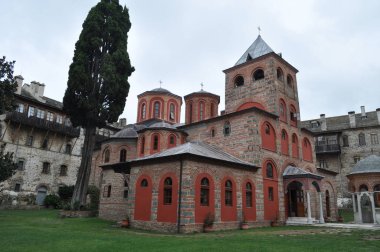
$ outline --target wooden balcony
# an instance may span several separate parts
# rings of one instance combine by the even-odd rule
[[[80,133],[80,129],[79,127],[75,128],[64,124],[60,124],[53,121],[50,121],[32,116],[28,117],[27,113],[22,113],[18,112],[13,112],[7,113],[6,120],[9,121],[32,127],[39,128],[37,129],[47,130],[61,134],[71,137],[79,137]]]
[[[329,144],[325,145],[316,145],[315,148],[316,154],[334,153],[340,153],[341,151],[339,144]]]

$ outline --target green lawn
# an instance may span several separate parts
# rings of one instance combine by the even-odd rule
[[[58,219],[56,210],[45,210],[27,211],[23,210],[11,211],[0,211],[0,251],[79,251],[83,252],[92,251],[227,251],[353,251],[380,251],[380,231],[372,231],[300,227],[289,227],[259,228],[243,231],[239,230],[204,234],[176,235],[170,235],[123,229],[115,227],[113,223],[95,218],[73,219]]]

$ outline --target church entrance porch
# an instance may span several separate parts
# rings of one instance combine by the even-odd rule
[[[288,166],[283,173],[283,178],[285,191],[287,224],[312,224],[316,222],[320,223],[324,223],[323,206],[323,200],[322,193],[320,189],[320,184],[323,177],[319,175],[308,172],[300,168],[293,166]],[[317,217],[319,221],[315,221]]]

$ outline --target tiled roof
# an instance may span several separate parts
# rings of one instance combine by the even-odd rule
[[[312,177],[321,179],[324,177],[304,170],[298,167],[291,166],[287,166],[283,173],[283,176],[284,178],[289,177]]]
[[[380,157],[375,155],[371,155],[366,158],[362,160],[361,160],[353,167],[352,171],[349,175],[353,174],[366,173],[372,173],[377,172],[375,173],[380,173]]]
[[[252,44],[241,57],[236,63],[235,66],[242,64],[250,60],[252,60],[259,57],[269,53],[273,52],[273,51],[261,37],[260,34],[255,41]]]
[[[58,101],[44,96],[39,99],[38,99],[31,94],[27,91],[25,89],[21,89],[21,95],[19,96],[27,98],[39,103],[48,105],[49,106],[62,110],[63,106],[63,103]]]
[[[176,147],[165,150],[165,151],[141,158],[136,159],[131,162],[136,161],[148,160],[165,157],[182,155],[183,154],[189,154],[197,156],[202,157],[233,163],[246,166],[257,167],[251,163],[244,161],[213,146],[200,142],[189,142],[184,144],[183,144]]]

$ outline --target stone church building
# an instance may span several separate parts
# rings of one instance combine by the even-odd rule
[[[90,183],[101,187],[101,196],[99,214],[102,219],[121,220],[128,216],[133,227],[145,229],[172,232],[192,232],[201,230],[206,216],[214,216],[214,229],[230,229],[239,228],[241,222],[247,222],[251,227],[268,225],[272,222],[301,222],[314,223],[336,218],[336,195],[335,174],[323,169],[317,169],[313,132],[301,126],[298,94],[297,69],[270,48],[260,35],[232,67],[225,70],[225,110],[218,114],[220,96],[201,90],[184,96],[185,110],[185,124],[179,123],[183,98],[161,87],[138,95],[137,123],[126,127],[103,142],[94,153]]]

